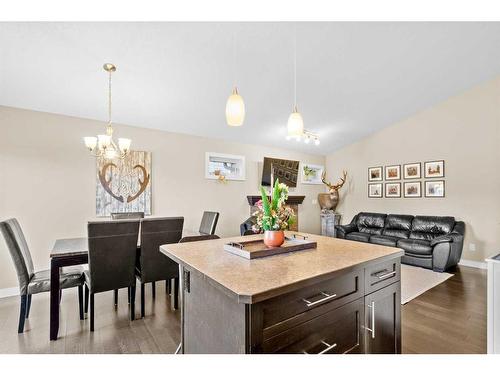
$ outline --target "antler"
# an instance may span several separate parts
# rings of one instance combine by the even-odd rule
[[[150,178],[150,176],[142,165],[135,165],[133,169],[140,169],[142,172],[143,176],[143,180],[141,180],[139,176],[138,180],[140,185],[140,188],[138,192],[132,196],[129,195],[127,198],[127,203],[131,202],[141,195],[145,190],[149,182]]]
[[[325,176],[326,178],[326,171],[323,172],[322,177],[322,181],[330,190],[331,191],[337,191],[345,184],[347,176],[347,173],[344,169],[343,173],[343,177],[341,179],[340,177],[340,182],[334,185],[326,181]]]

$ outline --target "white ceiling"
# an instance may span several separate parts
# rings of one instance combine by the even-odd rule
[[[117,64],[113,87],[114,122],[130,125],[287,148],[322,154],[327,154],[481,82],[500,74],[500,23],[148,23],[0,23],[0,105],[10,106],[100,120],[106,120],[107,77],[101,67],[105,61]],[[293,39],[295,29],[297,37],[297,92],[299,110],[303,113],[306,128],[320,134],[322,144],[318,147],[285,140],[287,118],[293,106]],[[245,101],[247,113],[243,128],[230,128],[225,123],[225,103],[234,82],[233,35],[237,39],[237,85]]]

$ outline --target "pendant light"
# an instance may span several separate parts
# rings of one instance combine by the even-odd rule
[[[229,126],[233,126],[235,127],[243,125],[244,120],[245,116],[245,105],[242,97],[239,95],[238,90],[235,83],[232,93],[227,100],[225,113],[226,117],[226,121]],[[237,67],[236,60],[236,38],[233,33],[233,53],[234,75],[234,80],[236,83],[236,71]]]
[[[287,127],[288,132],[287,133],[289,138],[296,138],[298,141],[303,136],[304,132],[304,125],[302,116],[298,110],[297,105],[297,59],[296,54],[297,46],[296,35],[296,31],[294,34],[294,104],[293,111],[290,115],[288,120]]]
[[[105,134],[101,134],[96,137],[84,137],[84,141],[85,145],[93,156],[101,158],[102,157],[106,159],[124,158],[129,154],[130,150],[131,140],[126,138],[118,138],[118,146],[113,139],[112,114],[112,106],[111,87],[112,81],[111,79],[112,73],[116,71],[116,66],[110,63],[103,64],[103,68],[108,74],[108,121]]]

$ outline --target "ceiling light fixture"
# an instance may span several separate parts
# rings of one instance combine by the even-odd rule
[[[294,103],[293,112],[290,114],[287,125],[287,132],[289,137],[294,137],[298,139],[303,136],[304,129],[304,125],[302,116],[298,110],[297,105],[297,61],[296,53],[297,47],[296,34],[296,30],[294,33]]]
[[[103,157],[107,159],[124,158],[130,151],[131,140],[126,138],[118,138],[118,147],[112,137],[113,133],[112,122],[112,98],[111,94],[112,82],[111,77],[112,73],[116,71],[116,66],[109,63],[103,65],[104,70],[109,73],[108,86],[108,123],[106,129],[106,134],[101,134],[96,137],[84,137],[84,141],[85,145],[94,157]]]
[[[237,68],[236,57],[236,37],[233,33],[233,53],[234,75],[234,87],[232,93],[227,100],[225,113],[226,115],[226,121],[229,126],[240,126],[243,124],[245,116],[245,105],[243,99],[239,94],[236,85],[236,72]]]

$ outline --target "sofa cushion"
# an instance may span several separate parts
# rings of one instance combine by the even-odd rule
[[[411,254],[431,256],[432,254],[432,248],[430,244],[430,241],[426,240],[416,239],[400,239],[397,243],[397,247],[401,248],[406,252]]]
[[[383,231],[383,235],[394,237],[403,238],[409,238],[413,217],[412,215],[387,215],[385,222],[385,225]]]
[[[345,238],[351,240],[365,242],[369,242],[370,235],[369,233],[355,232],[350,232],[352,233],[348,233]]]
[[[371,234],[376,234],[381,235],[384,227],[385,222],[386,214],[372,213],[365,213],[363,212],[358,214],[356,224],[358,228],[358,232],[366,233]]]
[[[413,219],[411,231],[409,238],[412,239],[420,239],[431,240],[436,237],[446,234],[450,233],[452,231],[455,224],[455,220],[454,217],[447,217],[425,216],[417,216]]]
[[[383,235],[372,235],[370,238],[370,242],[376,244],[387,246],[395,247],[399,239],[400,238]]]

